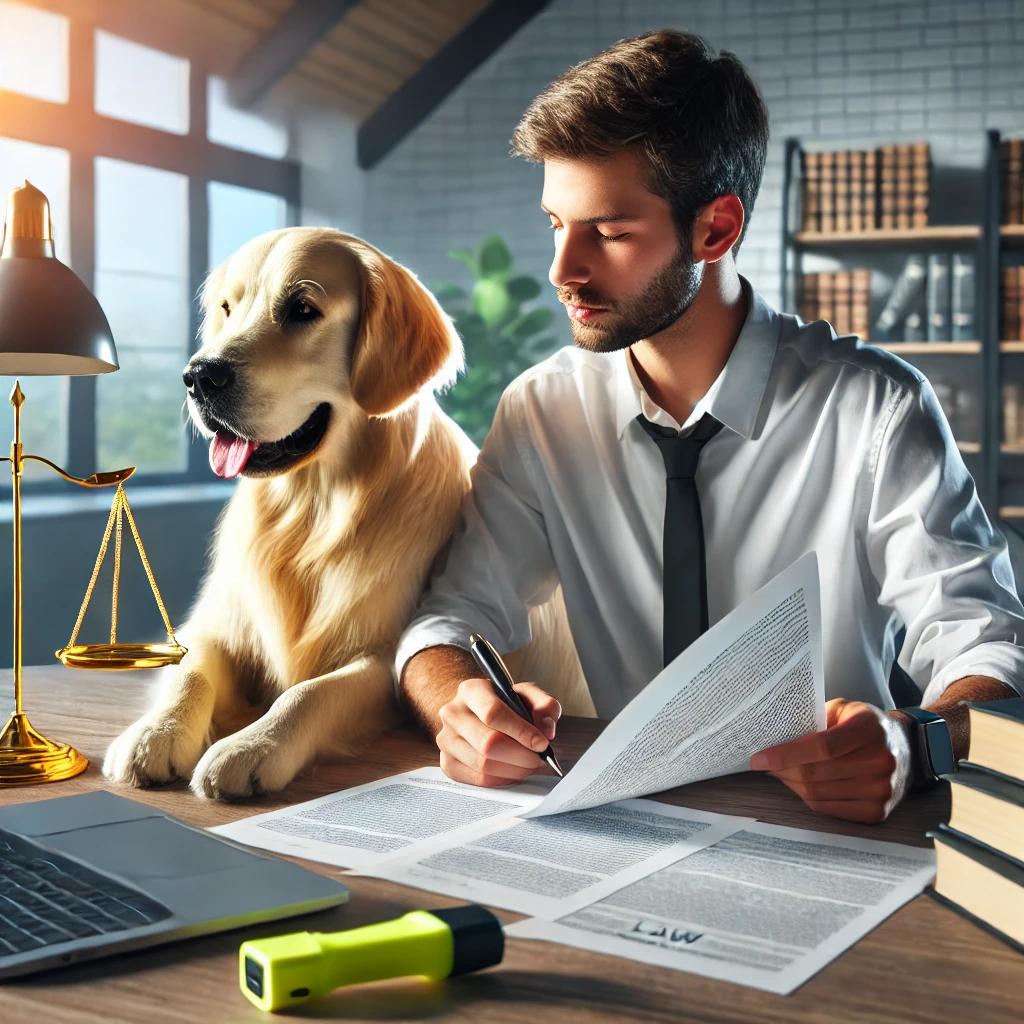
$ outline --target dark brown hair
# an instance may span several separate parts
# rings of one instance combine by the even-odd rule
[[[763,174],[769,135],[769,113],[757,86],[737,57],[726,50],[718,53],[700,36],[666,29],[623,40],[566,71],[531,103],[513,134],[512,153],[540,164],[547,158],[580,159],[609,157],[631,146],[638,147],[651,171],[645,187],[669,202],[680,238],[689,241],[697,211],[720,195],[735,194],[741,200],[745,216],[743,230],[732,250],[736,253],[746,233]]]

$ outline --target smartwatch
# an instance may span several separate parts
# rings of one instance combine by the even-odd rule
[[[941,775],[952,773],[955,769],[955,761],[947,722],[942,716],[916,707],[896,709],[901,713],[913,719],[916,724],[912,740],[912,747],[923,782],[914,789],[925,789],[935,785]]]

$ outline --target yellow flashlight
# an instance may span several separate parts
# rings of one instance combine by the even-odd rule
[[[337,987],[404,976],[423,976],[434,981],[498,964],[503,958],[504,934],[500,919],[479,905],[470,905],[448,909],[411,912],[391,921],[333,933],[302,932],[245,942],[239,949],[239,984],[244,995],[261,1010],[274,1011],[320,998]]]

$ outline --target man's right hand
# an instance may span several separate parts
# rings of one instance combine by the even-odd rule
[[[531,683],[515,683],[515,689],[533,713],[533,725],[525,721],[499,699],[488,679],[468,678],[462,681],[454,698],[440,708],[439,715],[442,726],[436,737],[440,753],[440,766],[446,775],[455,781],[488,787],[507,786],[534,774],[552,772],[539,755],[555,736],[555,724],[561,713],[560,705],[553,697]]]

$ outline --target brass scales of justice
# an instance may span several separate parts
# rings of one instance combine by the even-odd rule
[[[75,776],[87,768],[89,760],[69,745],[48,740],[32,726],[22,708],[22,585],[21,478],[25,461],[41,462],[70,482],[90,489],[117,485],[112,506],[90,581],[68,644],[55,654],[66,667],[121,671],[177,664],[188,651],[177,642],[123,488],[123,482],[135,472],[135,466],[78,479],[42,456],[22,453],[20,412],[25,399],[18,380],[9,398],[14,410],[14,436],[9,457],[0,458],[12,466],[14,600],[13,661],[15,708],[0,733],[0,787],[56,781]],[[48,201],[42,193],[27,182],[8,196],[6,223],[0,242],[0,374],[69,375],[94,374],[119,369],[108,323],[98,303],[82,282],[55,257]],[[167,632],[167,643],[126,643],[116,640],[123,524],[126,517]],[[78,636],[113,532],[115,540],[109,644],[78,644]]]

